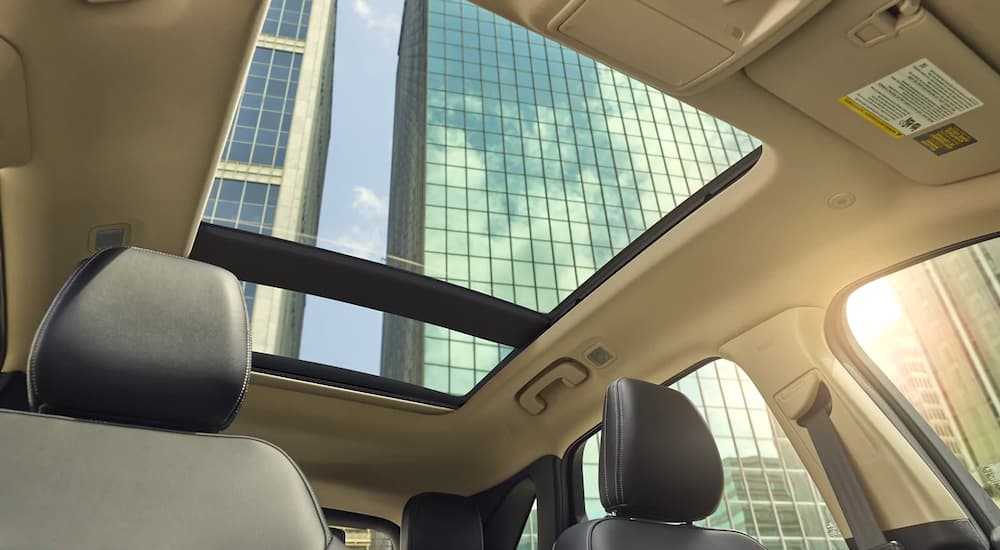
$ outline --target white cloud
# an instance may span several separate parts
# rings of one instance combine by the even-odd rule
[[[323,244],[339,252],[374,261],[384,261],[386,238],[378,228],[369,227],[363,228],[355,224],[348,230],[338,235],[334,240],[323,240]]]
[[[354,196],[350,206],[357,211],[364,217],[382,217],[386,215],[388,211],[386,199],[377,195],[374,191],[362,186],[354,186],[352,189]]]
[[[371,18],[372,10],[369,4],[364,0],[355,0],[353,6],[355,13],[364,19]]]
[[[399,17],[393,14],[385,13],[375,9],[368,0],[354,0],[352,5],[354,13],[361,18],[367,29],[381,33],[386,41],[391,44],[395,41],[398,36],[401,23]]]

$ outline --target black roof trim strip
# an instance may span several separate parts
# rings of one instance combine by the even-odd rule
[[[665,234],[683,220],[744,175],[757,163],[762,154],[763,147],[759,146],[714,178],[704,186],[686,199],[618,253],[606,264],[599,269],[556,307],[548,316],[554,321],[560,318],[655,241]]]
[[[466,400],[464,396],[457,396],[389,378],[318,363],[292,358],[257,352],[252,353],[252,371],[352,390],[452,409],[460,407]]]
[[[228,269],[241,280],[333,299],[421,321],[514,347],[525,347],[550,326],[551,322],[548,316],[500,299],[430,277],[347,255],[286,240],[223,227],[202,222],[189,257]]]

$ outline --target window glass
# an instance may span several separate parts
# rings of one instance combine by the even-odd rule
[[[328,249],[433,277],[537,311],[550,312],[613,257],[681,203],[758,146],[756,138],[651,87],[464,0],[360,0],[337,8],[336,0],[269,0],[261,31],[225,142],[204,216],[206,222]],[[369,326],[368,314],[329,308],[321,298],[281,295],[291,302],[262,308],[271,293],[247,287],[246,297],[255,318],[255,337],[261,342],[301,342],[302,349],[332,346],[341,327]],[[395,323],[356,336],[364,347],[377,347],[383,339],[393,339],[411,364],[436,342],[412,338]],[[426,369],[440,377],[469,379],[465,366],[447,361]],[[295,356],[295,348],[264,346],[259,350]]]
[[[722,502],[711,516],[696,524],[708,527],[737,530],[754,537],[770,550],[802,549],[817,550],[847,550],[846,545],[826,505],[784,433],[769,411],[763,398],[746,374],[734,363],[724,360],[714,360],[670,386],[686,395],[704,416],[714,436],[722,458],[725,482]],[[606,515],[600,501],[598,486],[598,463],[601,432],[597,432],[585,442],[583,452],[584,501],[587,517],[596,518]]]
[[[994,501],[1000,503],[1000,343],[1000,239],[993,239],[939,256],[868,283],[853,292],[847,302],[847,321],[851,332],[864,351],[968,469]]]
[[[330,526],[333,536],[337,538],[344,537],[343,542],[347,548],[357,550],[395,550],[391,537],[380,531],[373,529],[348,527],[346,526]]]
[[[534,500],[529,515],[526,521],[517,545],[516,550],[538,550],[538,537],[537,514],[537,500]]]
[[[263,285],[244,284],[244,293],[248,304],[252,304],[251,329],[253,351],[295,358],[325,365],[330,365],[384,377],[455,395],[465,395],[512,351],[511,347],[442,327],[330,299],[313,297],[308,315],[298,316],[299,311],[308,303],[306,294]],[[284,317],[300,319],[303,324],[294,331],[274,331],[271,322]],[[331,331],[326,319],[338,316],[350,316],[354,322]],[[297,338],[302,335],[320,334],[323,338]],[[382,334],[384,338],[371,338],[372,333]]]

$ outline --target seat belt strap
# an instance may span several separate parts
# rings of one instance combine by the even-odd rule
[[[824,382],[820,382],[813,405],[797,420],[798,424],[807,430],[845,518],[846,522],[852,533],[858,550],[874,550],[891,549],[902,550],[902,546],[896,541],[888,541],[880,527],[852,463],[831,419],[832,402],[829,390]]]

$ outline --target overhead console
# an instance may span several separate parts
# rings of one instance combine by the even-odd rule
[[[791,33],[828,4],[829,0],[572,0],[548,23],[548,30],[560,40],[583,52],[611,60],[624,70],[674,95],[686,95],[695,93],[740,69]]]
[[[934,15],[935,3],[912,0],[853,0],[849,2],[835,2],[745,69],[750,78],[767,90],[916,181],[928,184],[945,184],[1000,170],[1000,76],[995,69],[1000,59],[982,60],[960,37],[961,27],[948,28]],[[972,1],[960,3],[970,11],[976,11],[985,21],[1000,21],[1000,3]]]

